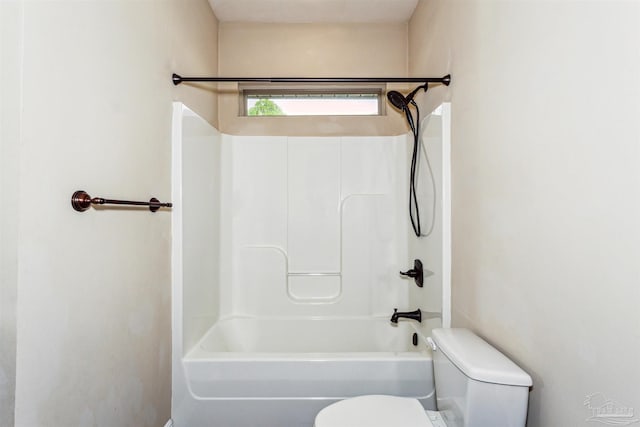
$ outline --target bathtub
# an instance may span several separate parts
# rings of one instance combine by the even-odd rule
[[[402,322],[394,326],[385,318],[329,318],[325,319],[257,318],[234,317],[217,322],[181,361],[181,382],[184,386],[183,399],[174,400],[174,427],[222,426],[237,427],[249,426],[270,427],[311,427],[316,413],[325,406],[345,398],[366,394],[388,394],[418,398],[427,409],[435,409],[435,397],[431,353],[421,338],[415,347],[411,341],[416,330],[410,322]]]

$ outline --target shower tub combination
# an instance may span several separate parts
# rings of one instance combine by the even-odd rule
[[[389,240],[396,226],[408,233],[395,218],[405,211],[388,216],[383,206],[392,205],[379,188],[358,188],[366,197],[345,196],[345,187],[356,188],[356,184],[342,184],[338,225],[352,230],[338,233],[338,270],[320,266],[304,268],[305,249],[299,250],[291,237],[275,244],[262,235],[256,243],[245,239],[256,238],[256,230],[249,229],[244,237],[233,235],[234,227],[247,228],[236,216],[236,208],[219,209],[241,192],[228,177],[236,172],[225,170],[225,164],[235,165],[235,160],[221,161],[235,149],[226,138],[181,104],[176,102],[174,110],[173,177],[173,253],[172,326],[173,330],[172,385],[172,421],[174,427],[252,426],[269,427],[311,427],[317,411],[341,399],[366,394],[386,394],[419,398],[426,409],[436,409],[431,352],[425,341],[431,328],[443,325],[440,318],[426,318],[420,323],[404,320],[395,325],[388,321],[395,308],[405,309],[430,292],[411,288],[397,273],[409,257],[408,241]],[[389,225],[374,242],[363,234],[356,236],[351,221],[370,211],[376,222]],[[291,185],[285,183],[287,197],[282,208],[291,212]],[[276,216],[262,212],[271,222],[268,232],[278,227]],[[285,158],[296,156],[295,148],[286,142]],[[250,261],[253,274],[243,277],[244,263]],[[339,151],[342,164],[350,149],[342,144]],[[442,299],[433,308],[421,303],[422,310],[442,310]],[[212,174],[207,162],[219,165],[220,171]],[[321,249],[311,248],[314,259],[321,258]],[[377,250],[372,247],[391,248],[396,254],[390,257],[386,249]],[[289,232],[293,226],[290,221],[284,228]],[[436,272],[430,279],[443,280]],[[248,156],[237,155],[244,162]],[[364,224],[364,234],[371,224]],[[439,289],[435,297],[443,298]],[[403,178],[405,169],[397,174]],[[432,285],[427,279],[425,289]]]

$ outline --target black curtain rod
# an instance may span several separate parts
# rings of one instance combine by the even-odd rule
[[[440,83],[448,86],[452,80],[450,74],[440,78],[419,78],[413,77],[399,78],[395,77],[391,78],[317,78],[289,77],[183,77],[174,73],[172,76],[173,85],[177,85],[183,82],[251,82],[274,83]]]

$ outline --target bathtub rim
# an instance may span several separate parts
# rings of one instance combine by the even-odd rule
[[[217,362],[236,362],[240,361],[247,362],[278,361],[297,362],[326,362],[350,360],[377,361],[416,360],[433,360],[431,349],[425,346],[415,351],[397,352],[302,352],[295,353],[257,352],[208,352],[199,348],[192,349],[188,354],[181,358],[182,362],[196,363]]]

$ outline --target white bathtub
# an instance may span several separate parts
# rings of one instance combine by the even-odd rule
[[[422,340],[414,347],[412,337],[416,331],[410,321],[401,322],[396,327],[384,318],[313,319],[232,318],[216,323],[181,362],[187,393],[180,399],[182,410],[174,405],[174,427],[220,426],[225,427],[257,426],[262,427],[310,427],[317,412],[324,407],[340,399],[366,394],[387,394],[419,398],[426,408],[435,409],[434,385],[431,354]]]

